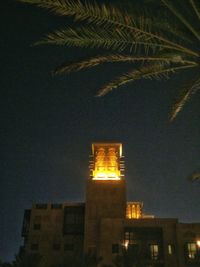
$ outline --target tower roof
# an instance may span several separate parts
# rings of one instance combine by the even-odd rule
[[[123,175],[122,173],[124,169],[123,162],[121,161],[122,155],[122,144],[120,143],[113,142],[105,143],[107,142],[103,142],[101,143],[93,143],[92,146],[92,155],[93,159],[90,163],[90,167],[91,175],[93,180],[120,180]]]

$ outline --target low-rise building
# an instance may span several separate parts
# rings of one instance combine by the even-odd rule
[[[49,267],[54,265],[63,264],[68,258],[79,257],[83,254],[95,255],[97,258],[101,258],[99,265],[119,265],[122,260],[128,258],[132,261],[133,266],[142,267],[185,267],[189,266],[200,267],[200,223],[180,223],[178,219],[170,218],[155,218],[154,216],[144,214],[142,210],[143,202],[127,202],[126,197],[126,181],[124,177],[124,165],[122,153],[122,144],[118,143],[94,143],[92,146],[92,154],[90,164],[90,175],[87,180],[86,185],[86,195],[85,202],[81,203],[69,203],[71,202],[56,204],[51,203],[45,204],[33,204],[32,209],[25,211],[22,235],[24,238],[24,248],[27,253],[39,253],[42,257],[42,266]]]

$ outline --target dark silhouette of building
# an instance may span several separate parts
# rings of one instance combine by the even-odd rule
[[[123,174],[124,170],[124,166],[122,152],[122,145],[119,143],[94,143],[92,146],[92,154],[90,162],[90,176],[87,180],[86,185],[86,196],[85,203],[38,204],[34,204],[30,210],[25,210],[22,235],[24,238],[24,248],[27,253],[38,253],[42,255],[42,266],[48,267],[55,264],[62,264],[68,257],[79,257],[82,253],[86,254],[95,255],[102,258],[99,264],[113,265],[117,258],[130,256],[133,266],[146,267],[182,267],[191,266],[195,267],[200,266],[200,223],[180,223],[177,219],[171,218],[156,218],[151,215],[145,215],[142,210],[143,203],[139,202],[127,202],[126,197],[126,181]]]

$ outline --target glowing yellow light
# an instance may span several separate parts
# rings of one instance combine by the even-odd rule
[[[127,203],[126,214],[126,218],[131,219],[137,219],[141,218],[142,214],[142,203],[138,202],[129,202]]]
[[[129,241],[127,239],[124,243],[125,250],[126,249],[128,249],[129,243]]]
[[[108,173],[104,172],[104,173],[97,172],[95,176],[94,175],[93,180],[120,180],[120,176],[119,178],[115,173]]]
[[[94,180],[121,180],[121,171],[123,171],[122,167],[123,165],[120,160],[122,151],[121,144],[115,143],[94,143],[92,147],[93,155],[93,160],[90,168],[92,173],[91,173],[93,181]]]
[[[198,241],[196,242],[198,247],[200,248],[200,240],[196,240]]]

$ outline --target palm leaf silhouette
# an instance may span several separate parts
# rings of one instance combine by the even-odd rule
[[[200,57],[199,47],[200,37],[199,23],[200,21],[200,3],[196,0],[171,1],[173,0],[149,1],[151,5],[161,5],[160,12],[155,20],[150,10],[139,15],[132,7],[130,14],[121,8],[102,4],[84,2],[79,0],[18,0],[21,2],[32,4],[46,9],[55,14],[61,16],[70,16],[75,21],[81,22],[82,27],[66,27],[48,34],[35,44],[45,44],[62,45],[89,48],[103,48],[109,50],[108,54],[73,62],[63,63],[54,71],[54,74],[65,74],[71,71],[78,71],[87,68],[91,68],[101,64],[110,63],[121,63],[128,62],[130,65],[130,71],[123,73],[112,81],[101,88],[97,95],[102,96],[119,87],[139,79],[159,79],[168,78],[170,74],[176,73],[185,70],[199,69]],[[187,88],[183,87],[179,96],[173,106],[170,115],[170,121],[174,120],[187,102],[200,90],[200,77],[197,77]]]

